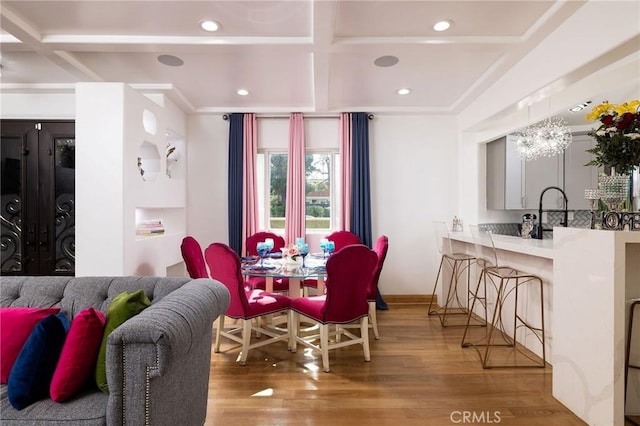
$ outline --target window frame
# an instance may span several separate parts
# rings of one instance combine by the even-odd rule
[[[258,156],[257,163],[258,204],[259,228],[276,233],[282,233],[284,229],[271,227],[271,214],[270,199],[271,179],[270,156],[276,154],[282,154],[289,155],[288,150],[267,148],[262,148],[257,151]],[[322,154],[327,154],[331,156],[330,179],[330,228],[326,228],[306,229],[307,234],[326,234],[334,231],[338,229],[338,223],[342,207],[340,201],[341,199],[340,192],[342,177],[342,172],[340,168],[340,154],[339,149],[323,148],[325,149],[305,149],[305,155]],[[306,210],[306,192],[305,194],[305,212]],[[262,163],[260,164],[260,157],[262,154]],[[306,226],[306,212],[305,214],[305,228]],[[305,189],[306,187],[306,175],[305,177]],[[259,171],[262,166],[262,172]]]

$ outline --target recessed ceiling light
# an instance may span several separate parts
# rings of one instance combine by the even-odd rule
[[[184,61],[178,57],[171,55],[159,55],[157,58],[158,61],[163,64],[169,66],[173,66],[175,67],[184,65]]]
[[[247,96],[249,94],[248,90],[244,89],[238,89],[236,93],[241,96]]]
[[[378,66],[379,67],[389,67],[395,65],[399,62],[399,59],[395,56],[387,55],[385,56],[381,56],[374,60],[374,65]]]
[[[444,20],[436,23],[433,27],[434,30],[439,32],[447,30],[452,26],[453,22],[449,20]]]
[[[400,89],[396,92],[400,95],[406,95],[410,93],[411,91],[411,90],[407,88],[403,88],[401,89]]]
[[[590,100],[585,102],[574,106],[570,108],[569,109],[570,112],[578,112],[586,108],[591,102]]]
[[[215,21],[211,20],[202,20],[204,21],[200,21],[200,26],[202,30],[209,32],[213,32],[218,31],[221,27],[221,25]]]

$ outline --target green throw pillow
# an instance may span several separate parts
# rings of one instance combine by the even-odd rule
[[[139,313],[152,304],[142,289],[133,293],[123,292],[115,297],[110,304],[107,312],[104,333],[98,355],[95,374],[96,384],[105,393],[109,392],[106,375],[106,350],[107,340],[111,332],[126,321]]]

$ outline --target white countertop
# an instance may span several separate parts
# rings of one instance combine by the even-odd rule
[[[516,252],[534,256],[552,259],[554,258],[554,248],[553,239],[524,239],[519,237],[497,234],[491,234],[497,249]],[[459,232],[449,231],[449,235],[451,239],[468,243],[473,244],[472,235],[468,232]]]

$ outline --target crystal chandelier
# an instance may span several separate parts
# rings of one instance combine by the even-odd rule
[[[554,117],[546,119],[540,123],[529,127],[524,131],[517,134],[516,145],[521,157],[527,161],[533,160],[545,156],[554,156],[560,154],[569,146],[572,141],[572,134],[564,118]]]

